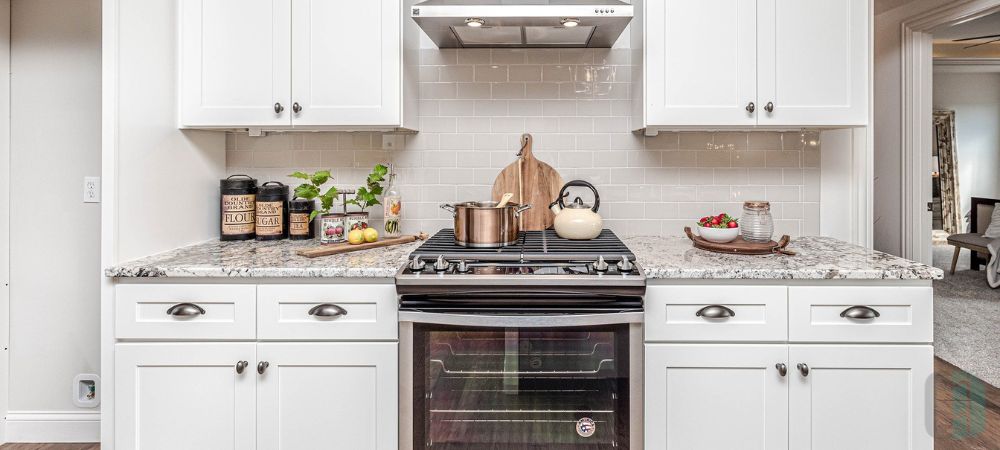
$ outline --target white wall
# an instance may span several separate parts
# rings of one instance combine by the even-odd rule
[[[99,279],[95,276],[99,263],[100,205],[82,203],[83,176],[100,174],[100,0],[13,0],[11,7],[11,202],[10,367],[9,406],[11,411],[77,411],[71,400],[71,383],[74,375],[99,371]]]
[[[10,64],[10,0],[0,0],[0,411],[7,412],[8,403],[9,355],[9,261],[9,243],[10,157],[10,86],[9,82]],[[6,419],[0,421],[0,443],[6,434]]]
[[[959,170],[959,186],[961,201],[961,211],[963,215],[969,211],[971,197],[1000,198],[1000,73],[935,73],[933,97],[935,109],[954,110],[956,115],[956,142]]]

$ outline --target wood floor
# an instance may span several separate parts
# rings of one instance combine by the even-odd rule
[[[991,386],[975,378],[958,368],[940,359],[935,359],[935,450],[1000,450],[1000,389]],[[9,444],[0,446],[0,450],[99,450],[99,444]]]

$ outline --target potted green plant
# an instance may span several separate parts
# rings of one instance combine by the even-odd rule
[[[368,228],[369,214],[366,210],[369,207],[382,204],[379,199],[384,189],[381,184],[385,179],[388,169],[385,165],[376,164],[371,173],[367,176],[365,184],[356,190],[354,198],[348,199],[346,203],[355,205],[360,208],[360,212],[348,213],[347,223],[348,231],[356,229],[363,229]]]
[[[319,198],[320,206],[311,213],[309,218],[311,222],[315,217],[320,216],[321,230],[320,237],[322,243],[330,243],[341,242],[346,239],[346,226],[344,214],[330,214],[331,210],[338,194],[336,186],[331,187],[324,193],[321,187],[333,178],[329,170],[322,170],[311,174],[298,171],[288,176],[306,181],[294,189],[294,197],[315,201]]]

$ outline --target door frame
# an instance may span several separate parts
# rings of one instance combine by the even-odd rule
[[[10,0],[0,0],[0,36],[3,36],[4,42],[0,43],[0,73],[4,74],[0,87],[0,415],[0,444],[7,443],[7,416],[9,404],[9,351],[10,323],[9,319],[10,291],[9,285],[10,279],[10,167],[11,154],[10,149],[11,136],[10,121],[10,56],[11,4]]]
[[[930,170],[931,161],[930,154],[934,132],[932,119],[933,105],[933,47],[931,30],[937,27],[956,24],[975,19],[1000,11],[1000,0],[967,0],[931,10],[904,20],[901,24],[901,77],[900,82],[902,105],[901,111],[902,141],[900,199],[902,207],[902,220],[900,226],[902,246],[902,257],[931,264],[931,216],[927,212],[927,203],[931,201],[931,185],[925,182]]]

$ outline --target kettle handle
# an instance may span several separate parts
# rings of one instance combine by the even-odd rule
[[[600,205],[600,198],[597,189],[589,182],[582,180],[572,180],[564,185],[560,191],[557,200],[561,208],[566,208],[563,199],[569,194],[565,192],[567,188],[572,186],[585,187],[589,188],[593,193],[595,198],[593,207],[591,209],[595,214],[598,210]]]

